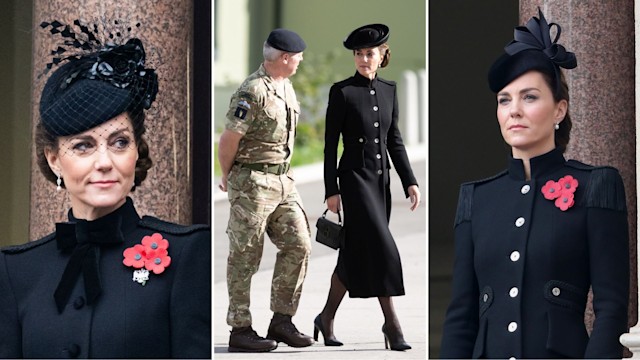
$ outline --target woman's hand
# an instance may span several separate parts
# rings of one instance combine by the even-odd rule
[[[327,203],[327,208],[334,213],[338,213],[341,209],[341,198],[339,194],[338,194],[330,196],[326,201]]]
[[[417,185],[412,185],[408,188],[408,192],[410,196],[410,200],[412,204],[410,208],[410,210],[414,211],[419,205],[421,201],[421,194],[419,189]]]

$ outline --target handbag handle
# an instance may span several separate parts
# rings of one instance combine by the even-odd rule
[[[339,211],[337,212],[338,218],[338,224],[341,225],[342,225],[342,221],[341,212]],[[327,209],[323,212],[322,217],[322,218],[326,218],[326,215],[329,210],[330,209]]]

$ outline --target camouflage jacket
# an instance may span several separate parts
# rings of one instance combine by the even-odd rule
[[[248,77],[240,86],[232,96],[226,118],[225,128],[244,135],[240,142],[235,161],[246,163],[265,163],[276,164],[290,161],[293,149],[295,134],[295,129],[299,118],[300,108],[292,85],[289,79],[285,79],[282,85],[277,83],[267,74],[262,64],[259,69]]]

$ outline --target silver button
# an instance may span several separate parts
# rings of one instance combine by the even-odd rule
[[[377,138],[375,138],[374,140],[374,144],[375,142],[376,144],[379,143],[379,139]]]
[[[374,89],[371,89],[370,92],[371,95],[375,95],[375,93],[376,93]]]
[[[377,159],[381,159],[381,154],[377,154],[376,157]]]
[[[375,122],[374,125],[374,127],[377,127],[375,128],[379,127],[379,122]]]
[[[513,322],[509,323],[508,327],[508,331],[512,333],[516,331],[518,326],[516,322]]]
[[[483,302],[485,302],[485,304],[488,300],[488,294],[485,293],[483,296]]]
[[[524,224],[525,223],[525,219],[523,217],[519,217],[515,222],[516,227],[522,227]]]
[[[376,111],[378,111],[379,107],[378,109],[378,106],[373,106],[373,110]]]
[[[377,172],[380,176],[383,172],[380,168]]]
[[[513,251],[510,256],[511,261],[515,262],[518,261],[520,257],[520,253],[517,251]]]
[[[523,194],[527,194],[530,190],[530,185],[524,185],[523,187],[522,185],[521,192]]]
[[[552,294],[557,297],[558,296],[560,295],[561,291],[558,287],[554,287],[552,290]]]
[[[510,297],[514,298],[518,296],[519,291],[517,287],[512,287],[514,288],[511,288],[509,293]]]
[[[359,138],[359,142],[362,143],[363,143],[364,139],[363,138]]]
[[[510,357],[509,360],[516,360],[516,358],[514,357]]]

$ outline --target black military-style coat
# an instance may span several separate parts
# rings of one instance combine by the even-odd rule
[[[624,187],[619,173],[612,167],[592,167],[573,160],[566,161],[558,149],[530,160],[532,180],[525,180],[524,168],[521,160],[511,158],[508,170],[492,178],[462,185],[455,224],[455,256],[452,297],[444,325],[441,352],[442,358],[621,358],[623,349],[617,338],[627,330],[627,313],[629,290],[628,226]],[[543,190],[549,181],[557,182],[568,175],[577,180],[572,207],[569,195],[557,201],[545,198]],[[589,287],[593,288],[595,320],[590,337],[584,325],[584,313]]]
[[[357,72],[354,76],[333,85],[330,90],[326,119],[324,172],[325,198],[337,194],[341,195],[344,213],[345,244],[340,249],[337,270],[338,275],[349,291],[351,297],[395,296],[404,294],[402,271],[399,253],[388,227],[391,208],[389,173],[391,167],[390,158],[395,166],[407,196],[409,186],[418,185],[411,168],[398,126],[398,105],[395,82],[385,80],[377,77],[371,81]],[[338,166],[337,161],[337,151],[340,135],[342,135],[344,149]]]
[[[0,358],[211,358],[211,237],[209,227],[204,225],[182,226],[162,221],[152,217],[139,217],[129,197],[124,205],[112,213],[89,224],[97,224],[88,236],[75,225],[76,244],[63,250],[59,230],[39,240],[22,245],[4,248],[0,253]],[[115,229],[120,229],[124,241],[97,246],[97,260],[102,291],[93,302],[88,288],[95,289],[96,282],[85,283],[89,277],[81,273],[77,281],[73,280],[69,300],[61,302],[62,312],[58,309],[54,294],[72,254],[84,244],[81,238],[95,239]],[[172,261],[161,274],[151,273],[145,285],[132,280],[134,269],[123,264],[123,250],[141,243],[142,238],[157,233],[169,242],[168,253]],[[70,211],[70,223],[78,223],[73,218]]]

